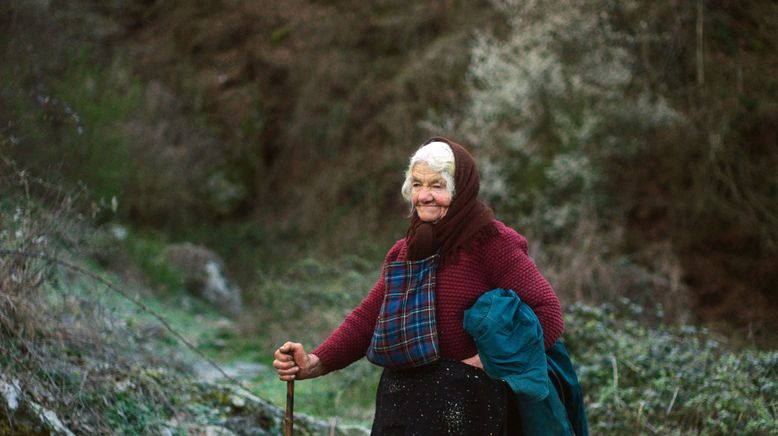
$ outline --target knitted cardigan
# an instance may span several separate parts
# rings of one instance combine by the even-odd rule
[[[530,306],[537,316],[542,327],[546,349],[550,348],[562,334],[564,324],[559,301],[551,286],[541,274],[527,253],[528,248],[526,238],[496,219],[494,223],[498,231],[498,235],[467,251],[461,251],[454,261],[441,265],[437,273],[436,307],[439,344],[442,357],[461,361],[478,353],[474,341],[465,331],[463,326],[464,310],[472,306],[483,293],[495,288],[513,289],[521,300]],[[364,356],[369,345],[384,296],[384,280],[381,276],[365,299],[348,315],[340,326],[321,344],[312,352],[320,358],[326,371],[334,371],[345,367]],[[406,241],[402,239],[395,243],[386,256],[385,263],[405,259]]]

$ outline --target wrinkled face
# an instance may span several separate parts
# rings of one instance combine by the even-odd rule
[[[445,180],[440,173],[434,171],[424,162],[418,162],[414,166],[411,172],[411,201],[419,217],[422,221],[432,223],[436,222],[445,216],[452,201],[452,195],[446,184]]]

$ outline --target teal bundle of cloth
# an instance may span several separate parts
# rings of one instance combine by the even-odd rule
[[[542,328],[535,314],[529,306],[521,301],[514,291],[497,288],[483,294],[472,307],[465,311],[464,328],[474,338],[484,370],[490,377],[503,380],[509,385],[514,394],[511,408],[515,406],[520,422],[519,426],[523,435],[566,435],[589,436],[583,398],[583,393],[568,353],[562,342],[558,341],[548,350],[544,349]]]

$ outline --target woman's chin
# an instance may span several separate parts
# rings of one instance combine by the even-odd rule
[[[433,223],[437,221],[442,217],[440,213],[438,212],[430,213],[432,212],[424,212],[422,213],[418,213],[419,218],[422,222]]]

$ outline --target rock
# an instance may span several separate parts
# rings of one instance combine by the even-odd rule
[[[233,432],[223,427],[215,426],[211,425],[206,427],[204,431],[204,436],[237,436]]]
[[[8,379],[0,373],[0,394],[2,394],[2,401],[0,405],[0,434],[37,434],[47,433],[52,435],[75,436],[61,421],[55,412],[46,408],[26,397],[20,387],[18,380],[14,379]]]
[[[118,241],[121,242],[126,240],[128,235],[128,231],[126,227],[119,224],[114,224],[109,227],[110,234]]]
[[[227,278],[223,261],[213,252],[207,248],[189,243],[170,244],[163,252],[163,256],[170,266],[183,275],[187,288],[191,293],[215,306],[221,311],[232,316],[238,316],[242,310],[241,301],[241,290]]]
[[[234,396],[230,399],[231,405],[234,409],[241,409],[245,407],[246,406],[246,402],[244,398],[239,396]]]

